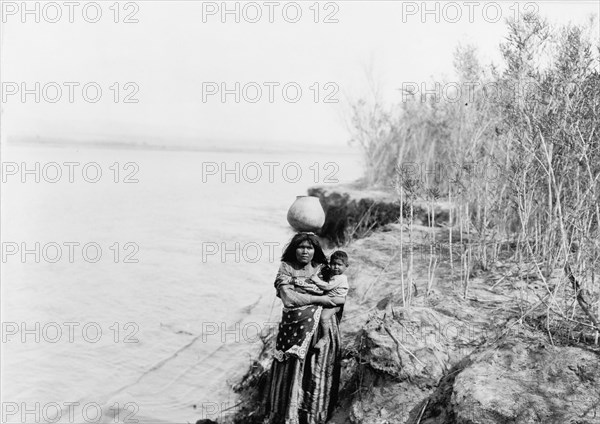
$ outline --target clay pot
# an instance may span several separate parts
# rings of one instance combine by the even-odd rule
[[[297,196],[297,197],[293,204],[289,208],[287,216],[288,223],[296,230],[302,232],[316,232],[322,227],[325,221],[325,213],[318,197],[310,196]]]

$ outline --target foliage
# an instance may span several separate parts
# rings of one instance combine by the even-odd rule
[[[457,80],[442,82],[439,95],[403,94],[403,103],[387,108],[377,96],[370,103],[363,100],[354,103],[351,115],[352,140],[362,147],[366,161],[365,182],[372,186],[382,185],[395,187],[402,202],[412,203],[419,199],[432,206],[444,198],[451,206],[450,239],[461,243],[461,281],[467,296],[469,274],[476,263],[484,269],[490,265],[489,246],[515,245],[514,260],[526,259],[534,265],[552,300],[547,304],[548,312],[572,321],[576,301],[587,314],[581,319],[587,319],[598,329],[600,286],[598,275],[600,260],[600,102],[599,45],[592,45],[589,33],[594,24],[554,28],[537,15],[529,15],[526,19],[508,22],[508,35],[500,47],[503,60],[502,66],[484,66],[478,61],[475,47],[462,45],[456,49],[454,63]],[[563,268],[568,269],[555,284],[550,278]],[[561,304],[557,299],[559,293],[566,297]],[[433,269],[430,273],[429,289],[432,283]],[[458,229],[459,237],[451,234]],[[458,88],[458,94],[448,88]]]

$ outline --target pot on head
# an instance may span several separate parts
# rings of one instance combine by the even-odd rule
[[[325,213],[321,205],[319,198],[314,196],[298,196],[294,202],[290,207],[287,214],[288,223],[296,230],[300,232],[316,232],[322,227],[325,221]]]

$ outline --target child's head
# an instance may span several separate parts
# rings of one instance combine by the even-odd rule
[[[338,250],[333,253],[330,257],[329,265],[334,275],[339,275],[343,274],[348,266],[348,255],[343,251]]]

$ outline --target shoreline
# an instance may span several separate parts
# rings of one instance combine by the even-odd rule
[[[488,269],[470,268],[467,294],[447,254],[441,254],[430,281],[431,260],[423,255],[414,256],[412,301],[407,304],[407,258],[404,252],[402,274],[399,247],[410,242],[426,251],[433,235],[439,243],[447,242],[447,224],[443,225],[446,214],[441,206],[438,215],[442,226],[430,228],[423,219],[427,214],[415,214],[422,222],[414,223],[412,234],[401,228],[393,214],[380,214],[376,225],[361,237],[354,234],[345,240],[351,263],[348,273],[351,288],[341,324],[343,353],[339,403],[329,423],[387,423],[434,424],[457,423],[474,424],[548,422],[600,423],[600,407],[596,404],[600,396],[600,348],[587,343],[567,343],[556,335],[549,338],[543,324],[547,313],[541,300],[546,293],[540,282],[512,263],[510,250],[501,252]],[[267,384],[274,333],[263,338],[263,347],[241,380],[231,388],[240,396],[232,415],[224,411],[217,422],[231,424],[261,424],[260,407]],[[354,212],[365,212],[355,206],[362,203],[369,209],[389,210],[393,207],[400,213],[393,194],[367,192],[343,185],[325,190],[313,186],[308,193],[318,194],[327,210],[345,211],[345,222],[356,223]],[[215,423],[208,418],[198,424]]]

